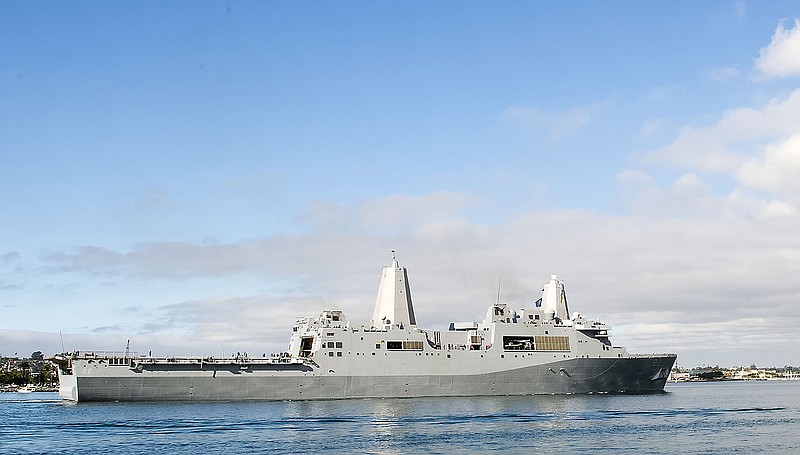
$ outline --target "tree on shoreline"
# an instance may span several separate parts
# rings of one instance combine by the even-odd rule
[[[47,386],[51,386],[57,383],[58,379],[55,365],[51,362],[44,359],[40,351],[32,353],[32,357],[28,359],[8,358],[0,358],[0,385],[6,385],[23,386],[28,385]]]

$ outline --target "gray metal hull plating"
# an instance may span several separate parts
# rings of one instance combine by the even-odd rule
[[[617,358],[578,358],[502,371],[477,374],[351,375],[334,375],[316,374],[298,369],[294,371],[182,371],[134,372],[125,368],[116,375],[72,376],[61,378],[68,386],[62,389],[62,396],[77,401],[229,401],[256,400],[306,400],[363,398],[508,395],[614,393],[623,392],[646,393],[663,391],[667,376],[675,360],[675,355]]]

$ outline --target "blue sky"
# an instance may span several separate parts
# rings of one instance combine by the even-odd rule
[[[369,318],[380,270],[393,248],[409,271],[420,324],[432,327],[481,317],[502,275],[508,302],[521,308],[537,298],[540,285],[554,272],[565,278],[573,308],[613,324],[617,342],[637,351],[677,351],[683,364],[800,364],[797,333],[800,203],[800,40],[797,2],[617,2],[266,2],[143,2],[3,3],[0,10],[0,354],[60,351],[60,330],[69,348],[114,348],[130,338],[139,349],[176,354],[217,352],[221,345],[253,352],[282,350],[293,317],[333,306],[346,310],[352,320]]]

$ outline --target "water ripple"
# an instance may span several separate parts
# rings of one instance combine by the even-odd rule
[[[555,453],[707,453],[800,452],[800,440],[795,429],[800,425],[800,383],[780,386],[764,383],[727,387],[699,386],[671,388],[671,393],[645,396],[622,395],[448,398],[401,400],[343,400],[324,402],[197,403],[122,403],[68,404],[52,398],[0,398],[0,453],[57,453],[68,454],[103,453],[289,453],[308,452],[331,453],[459,453],[551,451]]]

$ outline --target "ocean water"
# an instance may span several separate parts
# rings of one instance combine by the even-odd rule
[[[383,454],[430,453],[438,454],[499,452],[506,453],[709,453],[800,453],[800,380],[757,382],[691,383],[667,384],[666,393],[647,395],[588,395],[411,399],[372,399],[302,402],[188,403],[66,403],[51,393],[0,394],[0,453],[122,454],[187,453],[366,453]]]

